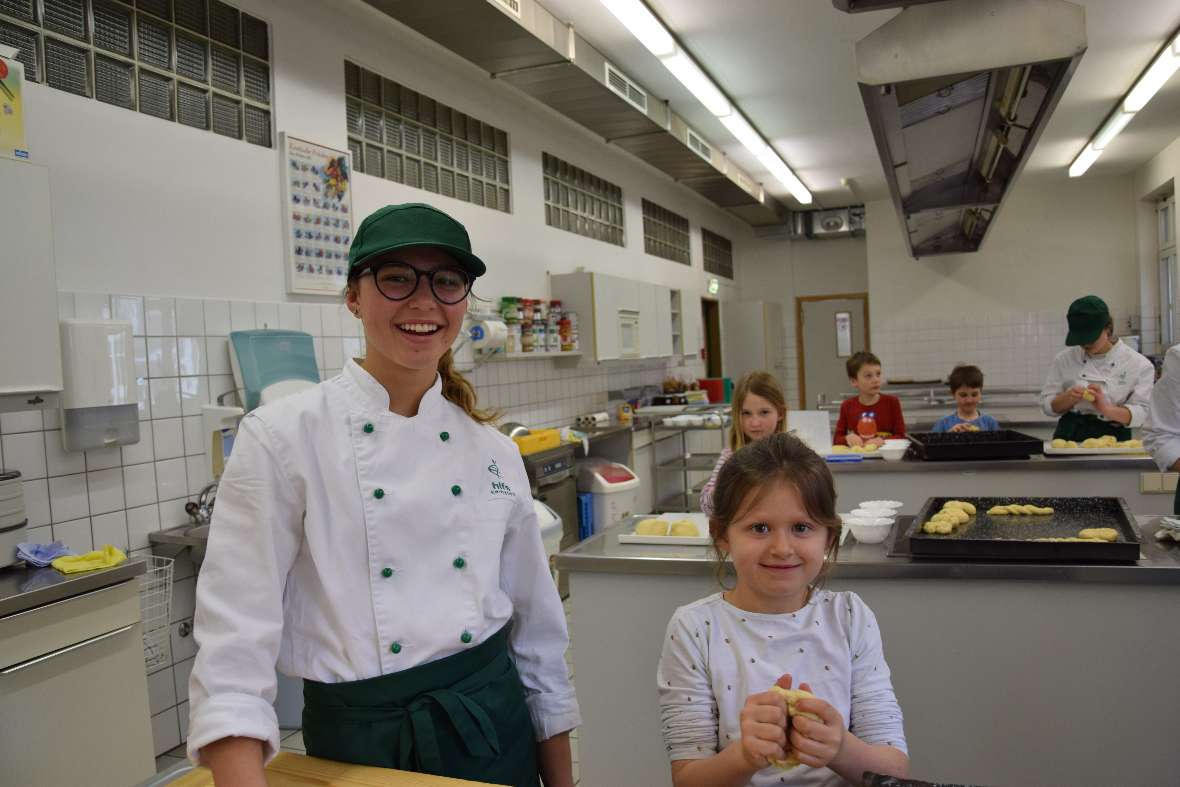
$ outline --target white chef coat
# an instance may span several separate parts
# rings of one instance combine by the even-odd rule
[[[1105,355],[1089,356],[1080,346],[1068,347],[1055,357],[1040,395],[1043,412],[1050,416],[1061,416],[1052,410],[1051,403],[1053,398],[1075,385],[1086,386],[1092,383],[1100,384],[1111,403],[1128,408],[1131,414],[1130,428],[1141,426],[1146,416],[1154,379],[1154,368],[1150,361],[1121,341],[1117,341]],[[1072,411],[1083,414],[1089,413],[1100,418],[1094,404],[1083,399],[1073,406]]]
[[[1165,355],[1161,376],[1152,391],[1148,416],[1144,424],[1143,435],[1144,447],[1150,452],[1161,471],[1169,471],[1174,463],[1180,458],[1180,345],[1168,349]]]
[[[285,674],[323,682],[346,682],[386,675],[449,656],[482,643],[511,620],[510,653],[520,673],[538,741],[579,726],[579,711],[563,657],[569,642],[562,605],[548,568],[524,466],[514,443],[492,427],[479,424],[441,395],[441,379],[424,395],[414,418],[390,412],[387,391],[351,359],[341,374],[313,388],[260,408],[244,417],[219,488],[206,556],[198,579],[195,632],[199,649],[191,676],[189,754],[195,761],[202,746],[230,735],[265,740],[268,760],[278,751],[275,666]]]

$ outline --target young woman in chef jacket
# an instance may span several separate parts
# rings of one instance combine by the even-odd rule
[[[211,767],[219,784],[265,785],[263,767],[279,747],[275,669],[304,679],[303,733],[308,755],[521,787],[573,786],[568,732],[581,721],[563,657],[568,641],[563,609],[547,566],[523,464],[516,446],[488,424],[470,384],[453,369],[451,347],[462,325],[472,280],[486,271],[461,224],[426,204],[385,206],[364,220],[350,249],[347,307],[363,322],[368,355],[314,388],[260,408],[244,417],[219,489],[206,557],[198,582],[195,634],[199,649],[190,681],[189,757]]]
[[[771,435],[785,431],[787,408],[784,391],[775,377],[764,371],[749,372],[740,378],[735,388],[731,413],[731,430],[729,447],[722,450],[709,479],[701,489],[700,506],[703,513],[709,516],[713,513],[712,500],[717,479],[721,469],[735,451],[746,445]]]
[[[1067,348],[1059,353],[1051,366],[1041,393],[1042,408],[1046,415],[1060,416],[1053,438],[1078,441],[1110,435],[1120,440],[1132,439],[1131,427],[1142,426],[1147,414],[1154,380],[1154,368],[1150,361],[1117,338],[1107,304],[1096,296],[1088,295],[1076,300],[1070,305],[1067,315],[1069,329],[1066,339]]]

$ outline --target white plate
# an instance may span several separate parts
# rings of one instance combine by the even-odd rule
[[[708,533],[708,517],[701,512],[695,512],[673,513],[669,512],[658,515],[641,516],[635,517],[630,527],[631,532],[618,534],[618,542],[622,544],[690,545],[710,546],[713,542]],[[696,537],[676,536],[659,536],[637,535],[633,532],[635,527],[641,520],[654,518],[671,522],[686,519],[693,521],[704,535]]]
[[[1141,447],[1085,448],[1081,447],[1075,448],[1053,448],[1050,442],[1044,442],[1044,454],[1054,456],[1102,455],[1147,455],[1147,451]]]

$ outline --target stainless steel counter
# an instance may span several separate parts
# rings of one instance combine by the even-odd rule
[[[906,459],[899,461],[887,461],[880,459],[866,459],[859,462],[831,462],[827,465],[834,474],[851,473],[940,473],[963,472],[1029,472],[1123,470],[1150,472],[1158,470],[1154,462],[1146,455],[1087,455],[1089,456],[1063,457],[1033,456],[1028,459],[961,461],[926,461]]]
[[[1161,584],[1180,584],[1180,544],[1173,542],[1159,543],[1154,538],[1158,516],[1138,516],[1143,544],[1142,557],[1137,563],[1124,565],[1000,563],[917,560],[906,557],[891,557],[886,553],[893,535],[882,544],[861,544],[850,534],[841,548],[834,579],[984,579],[1045,580],[1078,583]],[[617,536],[628,525],[619,525],[556,555],[558,571],[653,575],[714,575],[715,560],[711,547],[619,544]]]
[[[119,583],[145,573],[146,561],[139,559],[130,559],[124,563],[112,568],[72,574],[64,574],[51,567],[39,568],[26,568],[22,565],[0,569],[0,618],[56,601]]]

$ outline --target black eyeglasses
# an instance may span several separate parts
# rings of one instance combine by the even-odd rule
[[[387,299],[395,301],[404,300],[412,296],[418,286],[420,278],[427,277],[433,295],[441,303],[451,305],[458,303],[466,298],[472,286],[472,279],[466,271],[457,267],[444,267],[431,270],[420,270],[404,262],[393,261],[374,264],[359,274],[372,273],[377,290]]]

